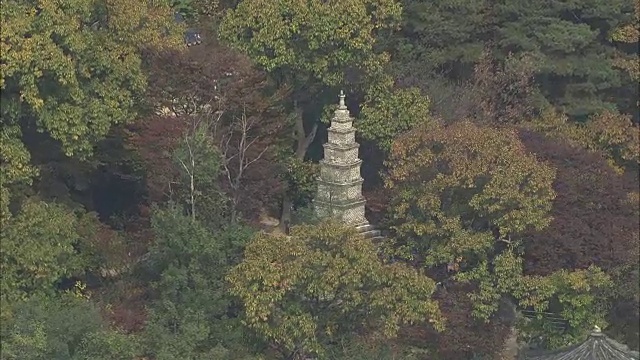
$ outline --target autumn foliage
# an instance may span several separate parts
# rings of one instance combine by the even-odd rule
[[[630,177],[616,173],[601,154],[590,152],[535,132],[524,130],[519,135],[527,149],[554,166],[557,170],[554,186],[557,195],[553,202],[552,213],[553,220],[548,227],[543,230],[529,233],[526,237],[528,271],[543,274],[559,269],[585,268],[593,263],[605,269],[637,261],[639,241],[639,227],[637,219],[637,204],[633,204],[629,199],[629,194],[638,189]]]
[[[329,359],[352,360],[514,360],[502,350],[520,345],[551,350],[582,342],[597,324],[608,336],[638,349],[640,336],[640,132],[638,126],[638,0],[543,1],[525,1],[381,0],[140,0],[6,0],[0,7],[0,350],[2,359],[288,360]],[[360,171],[369,226],[355,228],[317,218],[313,203],[326,130],[340,90],[345,90],[360,149],[348,148],[345,158],[363,160]],[[360,181],[349,184],[348,195],[360,195]]]
[[[408,133],[395,142],[389,161],[390,167],[385,186],[395,191],[392,216],[396,222],[395,231],[401,236],[409,239],[429,266],[448,263],[460,256],[477,260],[485,258],[499,241],[510,242],[512,238],[530,228],[543,229],[551,219],[549,215],[552,200],[555,195],[551,187],[554,176],[554,170],[530,155],[518,140],[514,130],[478,126],[468,122],[460,122],[447,126],[423,126]]]
[[[485,52],[475,66],[473,76],[467,89],[468,100],[470,105],[468,114],[460,114],[464,117],[468,116],[485,123],[495,123],[510,124],[519,123],[531,119],[535,113],[534,98],[535,94],[534,79],[535,64],[533,59],[526,55],[522,55],[518,57],[511,55],[507,58],[504,64],[500,64]]]
[[[172,154],[181,143],[185,133],[196,124],[206,124],[208,135],[221,153],[225,167],[218,184],[232,198],[237,195],[238,207],[247,218],[256,219],[264,205],[279,194],[281,187],[277,177],[270,175],[279,171],[273,160],[277,146],[277,140],[283,130],[284,119],[277,105],[280,98],[285,92],[272,90],[265,76],[254,68],[247,58],[212,40],[206,47],[198,47],[183,51],[157,53],[148,63],[151,74],[147,100],[150,108],[155,112],[133,125],[130,138],[132,146],[143,157],[147,173],[147,181],[150,201],[154,202],[166,199],[172,185],[176,186],[177,167],[172,162]],[[237,179],[239,165],[256,159],[241,175],[240,188],[232,188],[231,180]]]
[[[386,186],[393,193],[389,215],[393,231],[392,253],[422,267],[447,288],[464,285],[471,286],[465,295],[470,301],[471,309],[445,312],[445,316],[454,320],[467,314],[480,321],[492,319],[492,326],[504,329],[500,317],[494,317],[505,294],[521,307],[556,311],[571,319],[572,326],[563,333],[548,332],[544,341],[552,347],[576,341],[588,323],[602,320],[605,315],[598,303],[611,284],[611,275],[600,271],[631,265],[637,258],[637,222],[633,222],[634,209],[628,199],[633,181],[625,180],[601,154],[575,144],[558,143],[556,139],[527,129],[527,125],[509,125],[493,126],[461,121],[447,125],[428,124],[415,128],[397,139],[390,154]],[[478,339],[472,325],[457,329],[462,343],[478,345],[475,351],[490,355],[500,347],[500,339],[491,345]],[[439,345],[439,352],[450,353],[457,346]],[[549,310],[550,301],[559,305]],[[591,299],[581,303],[580,297]],[[438,339],[448,339],[443,333]],[[607,218],[600,214],[607,210]],[[456,304],[465,302],[457,298]]]
[[[333,223],[323,223],[318,226],[296,226],[291,229],[291,236],[261,233],[246,248],[243,262],[231,270],[228,276],[232,293],[241,299],[245,309],[247,325],[275,343],[287,358],[304,359],[306,354],[323,355],[330,344],[361,334],[384,338],[391,338],[397,336],[400,325],[417,323],[430,324],[434,329],[442,330],[443,324],[437,304],[430,298],[435,288],[434,282],[403,263],[388,264],[382,262],[373,243],[359,235],[354,229]]]
[[[441,332],[437,332],[427,327],[414,326],[404,328],[402,332],[402,341],[419,347],[428,346],[434,348],[442,359],[448,360],[473,358],[474,355],[483,354],[489,359],[500,359],[500,354],[504,347],[505,339],[509,334],[512,319],[509,317],[495,316],[487,322],[474,321],[472,313],[473,307],[472,300],[466,295],[470,292],[475,290],[473,286],[468,284],[454,284],[445,290],[441,290],[434,294],[447,325],[446,329]]]

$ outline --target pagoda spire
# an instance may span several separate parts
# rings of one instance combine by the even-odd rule
[[[324,157],[320,162],[320,177],[318,183],[318,191],[314,202],[316,213],[319,217],[334,217],[348,225],[359,226],[368,224],[365,215],[365,200],[362,194],[362,186],[363,180],[360,173],[362,161],[358,156],[359,145],[355,140],[355,129],[352,125],[353,120],[345,103],[345,93],[340,90],[338,106],[331,121],[331,125],[328,129],[328,142],[324,144]]]
[[[346,110],[347,108],[345,104],[345,96],[343,90],[340,91],[339,100],[339,104],[338,109],[342,110]]]

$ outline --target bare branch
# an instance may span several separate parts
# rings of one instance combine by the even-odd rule
[[[250,161],[245,164],[245,169],[250,165],[260,159],[263,155],[269,148],[270,147],[265,147],[254,159]]]
[[[499,243],[500,242],[503,242],[511,245],[512,243],[512,241],[510,236],[509,234],[506,238],[502,237],[503,238],[498,238]]]
[[[185,163],[184,163],[182,159],[178,159],[185,170],[190,177],[191,175],[191,173],[189,169]]]

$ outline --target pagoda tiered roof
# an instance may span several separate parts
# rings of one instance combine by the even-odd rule
[[[640,359],[640,354],[636,351],[631,351],[628,347],[609,338],[596,327],[586,340],[578,344],[565,348],[553,351],[530,353],[525,355],[524,360],[636,360]]]

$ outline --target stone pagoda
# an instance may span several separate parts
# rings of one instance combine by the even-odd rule
[[[362,161],[358,156],[359,145],[355,140],[355,129],[352,125],[353,120],[345,104],[345,94],[341,91],[339,97],[339,105],[331,121],[331,125],[328,129],[328,142],[324,144],[324,159],[320,161],[320,177],[318,183],[318,191],[314,202],[316,214],[320,217],[334,217],[346,224],[358,227],[368,225],[365,215],[365,200],[362,194],[363,179],[360,172]]]

